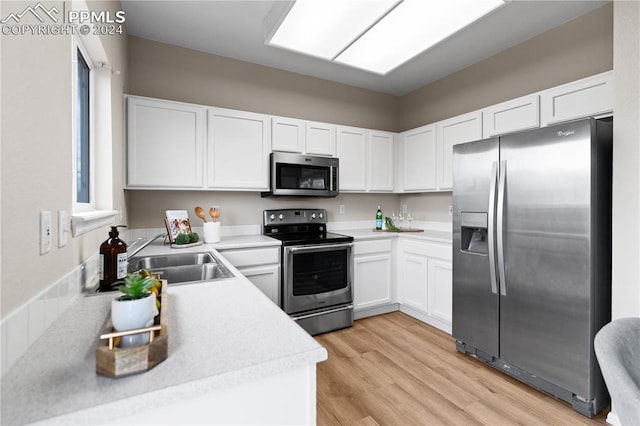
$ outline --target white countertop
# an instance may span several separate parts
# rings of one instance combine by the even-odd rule
[[[200,395],[205,392],[257,379],[327,359],[327,351],[231,266],[226,264],[239,277],[213,282],[168,287],[170,300],[169,355],[166,360],[148,372],[128,377],[113,379],[95,374],[95,352],[98,336],[109,314],[111,300],[116,294],[103,294],[78,298],[65,312],[2,378],[1,425],[15,425],[45,420],[52,424],[93,424],[116,420],[119,413],[132,414],[160,401],[179,401]],[[151,246],[142,252],[165,251],[178,252],[160,244]],[[209,244],[183,250],[197,251],[210,250]],[[256,236],[253,243],[271,243]],[[234,248],[232,237],[223,242]]]
[[[361,241],[373,239],[388,238],[396,238],[398,237],[416,239],[440,243],[451,244],[452,242],[452,233],[444,231],[426,229],[422,232],[383,232],[375,231],[372,229],[343,229],[335,230],[334,232],[341,234],[352,236],[357,241]]]

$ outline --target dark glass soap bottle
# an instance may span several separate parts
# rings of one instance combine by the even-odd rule
[[[109,234],[109,238],[100,245],[100,283],[99,292],[113,291],[112,284],[117,281],[125,278],[127,274],[127,268],[128,264],[127,257],[127,244],[119,238],[118,227],[126,227],[123,225],[112,226]]]

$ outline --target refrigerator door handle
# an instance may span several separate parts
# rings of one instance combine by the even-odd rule
[[[495,200],[497,181],[497,173],[498,165],[497,161],[492,162],[491,177],[491,185],[489,194],[488,209],[488,222],[487,226],[488,242],[488,255],[490,270],[490,281],[492,293],[497,294],[497,278],[495,256],[495,204]]]
[[[500,294],[506,297],[506,280],[504,256],[503,228],[504,226],[504,204],[506,180],[506,171],[507,163],[505,159],[500,162],[499,180],[498,185],[497,214],[497,222],[496,226],[497,230],[497,246],[498,266],[500,289]]]

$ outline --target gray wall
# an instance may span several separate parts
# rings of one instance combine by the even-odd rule
[[[398,127],[402,131],[465,113],[592,75],[611,70],[613,66],[613,4],[610,3],[594,11],[522,43],[404,96],[400,98]]]
[[[0,311],[3,318],[97,252],[100,242],[106,238],[106,230],[100,229],[69,240],[65,247],[57,248],[57,211],[64,210],[71,212],[72,208],[72,53],[70,35],[2,36],[1,75],[0,89],[2,106],[1,209],[1,298]],[[101,43],[106,55],[105,60],[121,73],[111,76],[113,159],[123,158],[123,119],[122,96],[125,91],[127,70],[126,55],[127,40],[125,36],[102,36],[99,40],[86,40]],[[107,161],[106,167],[112,168],[114,190],[106,204],[117,210],[124,206],[122,161]],[[44,255],[39,255],[39,211],[52,211],[52,251]],[[36,4],[31,1],[9,2],[4,0],[0,4],[0,16],[4,17],[13,12],[18,12]],[[110,10],[112,14],[120,8],[120,1],[96,1],[88,3],[92,11]]]
[[[610,4],[402,97],[397,97],[356,88],[134,37],[129,37],[129,92],[133,94],[362,127],[393,131],[400,131],[430,123],[587,76],[613,69],[612,42],[613,27],[612,5]],[[161,226],[162,212],[167,209],[180,207],[190,209],[197,204],[219,204],[224,210],[227,224],[259,224],[261,209],[281,206],[322,206],[328,209],[331,221],[373,219],[375,205],[382,204],[386,213],[397,209],[405,203],[418,220],[448,222],[448,207],[451,203],[451,193],[395,195],[366,194],[362,195],[342,194],[339,200],[305,201],[278,201],[261,199],[259,195],[250,193],[151,191],[128,191],[127,196],[128,225],[134,228]],[[338,204],[347,204],[347,215],[338,215]]]

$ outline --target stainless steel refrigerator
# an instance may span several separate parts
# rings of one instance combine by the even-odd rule
[[[473,356],[536,388],[571,404],[574,410],[590,417],[602,410],[610,401],[593,351],[593,339],[598,330],[611,319],[611,214],[612,118],[598,120],[591,118],[454,146],[453,164],[453,334],[459,351]]]

